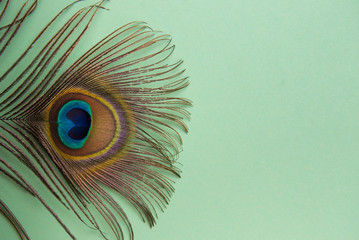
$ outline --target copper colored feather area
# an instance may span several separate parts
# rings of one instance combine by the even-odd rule
[[[98,231],[104,239],[134,239],[132,228],[125,211],[109,192],[109,188],[124,197],[151,227],[155,224],[157,210],[164,210],[174,190],[172,176],[179,176],[180,171],[175,165],[182,143],[180,132],[188,132],[186,122],[190,116],[186,108],[192,105],[190,101],[176,96],[177,91],[187,87],[189,83],[181,68],[182,61],[171,62],[170,57],[174,49],[169,36],[151,29],[144,22],[132,22],[115,30],[79,57],[76,61],[72,60],[79,43],[86,41],[86,34],[99,11],[103,11],[104,0],[79,9],[68,18],[68,12],[77,7],[77,2],[68,5],[51,20],[20,55],[12,61],[9,54],[16,46],[14,42],[23,29],[25,24],[36,11],[38,1],[27,1],[20,5],[19,1],[1,0],[0,5],[0,83],[0,152],[5,154],[0,154],[0,172],[37,199],[50,212],[71,238],[76,239],[66,222],[61,219],[35,186],[15,166],[19,163],[28,169],[61,204],[76,215],[79,221]],[[26,232],[26,226],[22,225],[5,200],[0,200],[0,211],[15,228],[21,240],[32,238]],[[106,233],[103,229],[104,224],[113,234]]]

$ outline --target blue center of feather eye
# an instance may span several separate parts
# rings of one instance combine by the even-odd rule
[[[90,106],[86,102],[79,100],[73,100],[66,103],[60,110],[58,116],[58,133],[61,140],[67,147],[74,149],[78,149],[84,146],[89,135],[92,124],[92,115]]]

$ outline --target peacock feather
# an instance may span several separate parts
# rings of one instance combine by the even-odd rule
[[[125,198],[137,211],[143,220],[153,226],[157,217],[156,212],[165,208],[173,191],[171,176],[180,176],[180,171],[175,165],[182,143],[180,132],[188,132],[186,123],[190,115],[186,108],[192,103],[188,100],[174,95],[189,84],[181,69],[182,61],[170,62],[169,58],[174,49],[170,36],[153,30],[142,22],[132,22],[115,30],[83,54],[75,61],[70,60],[79,44],[86,39],[86,34],[96,14],[104,9],[104,1],[80,8],[63,23],[69,10],[77,7],[77,1],[67,6],[52,19],[17,57],[9,54],[17,46],[13,42],[17,40],[24,24],[28,24],[32,13],[36,14],[37,0],[23,2],[7,0],[0,0],[0,121],[0,172],[39,200],[72,238],[77,239],[33,184],[16,167],[17,162],[26,167],[64,207],[72,211],[81,222],[100,232],[105,239],[134,239],[133,231],[125,211],[109,192],[110,188]],[[0,211],[14,226],[22,239],[31,239],[6,202],[0,199]],[[104,221],[114,235],[106,235],[101,226]]]

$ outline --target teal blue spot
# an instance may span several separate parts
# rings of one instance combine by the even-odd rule
[[[74,149],[78,149],[84,146],[89,135],[92,125],[92,113],[89,104],[83,101],[79,100],[73,100],[68,102],[60,109],[57,120],[58,122],[58,133],[59,137],[63,144],[70,148]]]

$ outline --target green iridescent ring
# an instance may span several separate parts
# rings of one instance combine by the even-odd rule
[[[78,100],[73,100],[68,102],[60,109],[57,120],[58,122],[58,134],[63,144],[70,148],[74,149],[78,149],[83,147],[89,135],[91,129],[92,123],[92,115],[90,106],[86,102]]]

